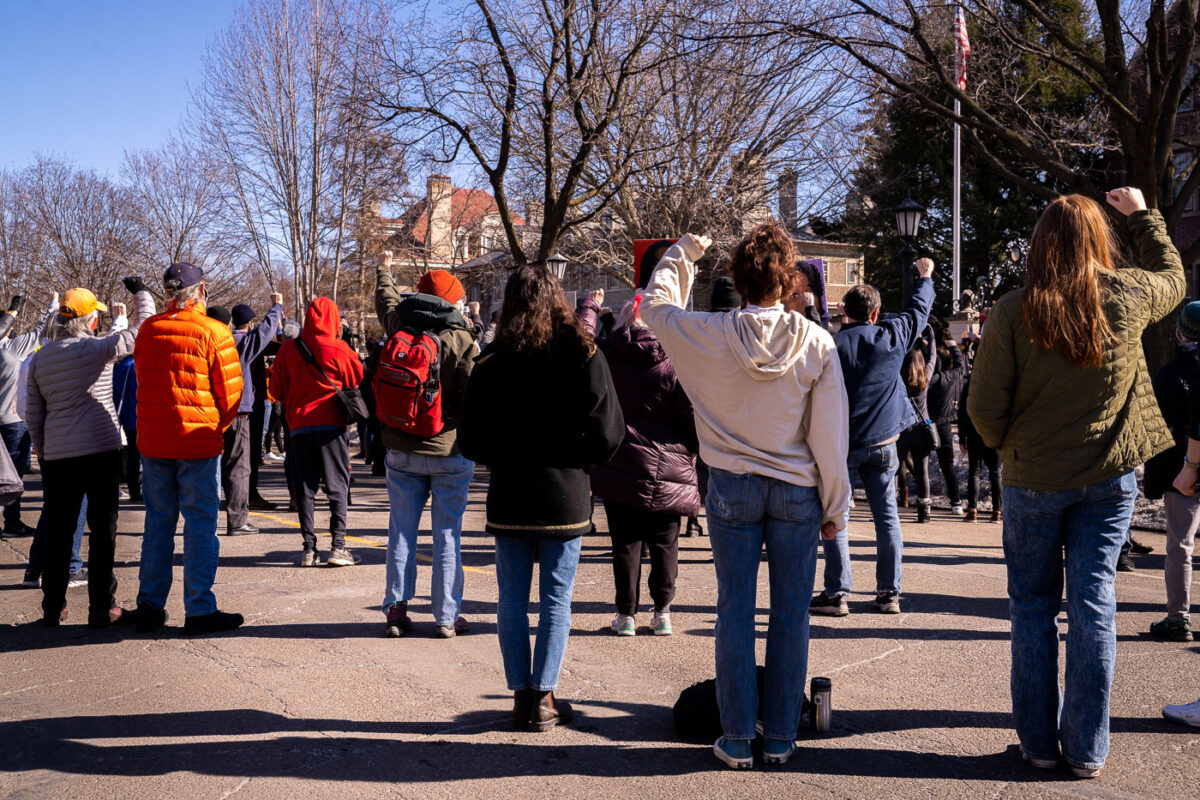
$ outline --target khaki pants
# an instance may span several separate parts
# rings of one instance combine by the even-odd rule
[[[1164,577],[1166,586],[1168,618],[1175,621],[1190,618],[1190,590],[1192,579],[1192,560],[1197,532],[1200,527],[1200,497],[1183,495],[1169,490],[1164,496],[1167,524],[1167,538],[1164,569]]]

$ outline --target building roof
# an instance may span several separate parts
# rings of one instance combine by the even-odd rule
[[[490,215],[498,215],[499,211],[494,198],[485,191],[477,189],[453,188],[451,194],[450,222],[452,230],[470,227],[477,224]],[[429,226],[428,198],[424,198],[413,205],[400,218],[380,220],[384,223],[408,228],[414,241],[420,244],[426,244]],[[522,227],[526,221],[518,215],[514,215],[514,224]]]

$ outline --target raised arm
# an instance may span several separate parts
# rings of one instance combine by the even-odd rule
[[[1163,217],[1157,209],[1147,209],[1141,191],[1132,187],[1123,187],[1106,193],[1109,204],[1126,216],[1138,255],[1138,270],[1130,271],[1146,294],[1148,302],[1144,307],[1148,316],[1143,323],[1148,324],[1162,319],[1172,312],[1183,299],[1186,292],[1186,280],[1180,255],[1169,235]]]
[[[271,342],[279,328],[283,313],[282,294],[276,293],[271,295],[272,306],[259,324],[245,333],[241,343],[243,359],[248,363],[258,358]]]
[[[894,318],[879,322],[880,326],[888,330],[896,342],[906,351],[912,349],[928,321],[935,295],[932,277],[934,265],[931,259],[923,258],[917,261],[918,279],[915,284],[913,293],[902,312]]]
[[[392,251],[386,250],[381,252],[376,267],[376,286],[374,299],[378,319],[386,334],[390,336],[395,331],[389,330],[387,320],[388,316],[399,304],[403,298],[396,286],[391,271],[393,256]]]

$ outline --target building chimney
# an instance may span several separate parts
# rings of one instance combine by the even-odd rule
[[[796,233],[798,224],[797,195],[797,185],[798,175],[794,170],[788,169],[780,174],[777,185],[779,216],[787,232]]]
[[[452,184],[450,177],[443,175],[431,175],[427,180],[427,202],[428,224],[425,245],[429,259],[449,261],[453,258]]]

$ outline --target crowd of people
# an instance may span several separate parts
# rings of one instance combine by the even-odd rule
[[[818,269],[797,259],[791,237],[776,223],[761,224],[737,245],[714,287],[711,311],[686,310],[708,238],[691,234],[652,249],[633,300],[611,311],[596,292],[574,310],[544,263],[519,266],[508,276],[501,310],[486,324],[451,272],[432,269],[407,293],[393,281],[391,252],[378,256],[375,306],[385,339],[369,344],[366,364],[346,339],[337,305],[323,296],[308,304],[302,325],[286,319],[279,293],[259,320],[250,305],[210,306],[202,269],[177,262],[163,276],[167,307],[159,313],[141,278],[125,278],[133,312],[117,307],[108,333],[96,333],[106,306],[82,287],[55,298],[39,330],[0,342],[0,407],[0,435],[19,474],[38,455],[45,495],[24,583],[42,588],[43,622],[53,628],[67,618],[67,599],[86,519],[89,627],[129,624],[146,634],[166,625],[177,521],[183,515],[183,633],[204,634],[239,627],[244,617],[219,609],[214,594],[222,494],[228,536],[255,534],[248,510],[273,507],[257,491],[257,469],[275,441],[301,531],[300,567],[351,567],[360,561],[346,546],[351,426],[358,425],[363,454],[386,480],[389,508],[383,633],[398,638],[411,630],[420,518],[430,506],[433,549],[431,602],[438,637],[466,634],[461,536],[470,483],[478,465],[487,467],[486,530],[495,540],[498,640],[516,728],[543,732],[572,718],[570,704],[555,696],[571,626],[571,602],[583,535],[593,532],[593,498],[602,499],[612,545],[615,635],[636,636],[645,554],[653,635],[670,635],[680,536],[702,530],[697,516],[704,505],[717,583],[716,692],[723,732],[713,752],[733,769],[753,766],[751,743],[761,735],[763,762],[782,765],[793,753],[805,696],[810,614],[846,617],[852,590],[848,530],[855,485],[862,485],[876,535],[874,608],[885,615],[901,612],[903,534],[899,509],[910,505],[906,473],[912,475],[917,524],[931,520],[930,458],[937,456],[953,516],[979,519],[979,469],[989,470],[992,522],[1002,522],[1011,609],[1013,718],[1024,758],[1036,768],[1068,767],[1081,778],[1097,775],[1108,754],[1108,703],[1115,659],[1115,576],[1138,491],[1134,470],[1146,463],[1146,495],[1166,495],[1168,615],[1151,633],[1190,642],[1191,560],[1200,513],[1196,490],[1200,460],[1200,302],[1187,305],[1179,318],[1179,356],[1150,382],[1140,334],[1184,299],[1184,273],[1161,216],[1128,187],[1110,192],[1107,201],[1129,222],[1137,263],[1123,269],[1115,232],[1097,202],[1073,194],[1051,202],[1031,234],[1026,287],[999,298],[978,336],[959,343],[932,316],[934,263],[919,259],[914,290],[899,313],[884,314],[875,288],[855,285],[842,300],[842,325],[832,334]],[[145,510],[136,609],[117,605],[113,564],[121,476]],[[754,658],[758,577],[765,547],[771,609],[761,690]],[[328,497],[332,543],[322,554],[313,522],[317,489]],[[1069,607],[1065,685],[1058,677],[1059,612],[1065,587]],[[968,465],[965,509],[954,464],[954,425]],[[1163,710],[1169,718],[1200,726],[1199,702]],[[539,613],[531,647],[530,591],[537,565]],[[5,510],[5,531],[27,533],[15,503]],[[22,304],[18,297],[0,323],[5,336]],[[823,547],[822,588],[813,595]]]

